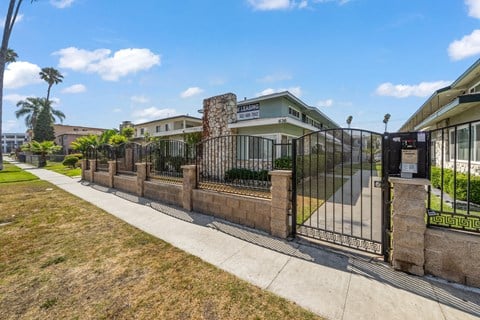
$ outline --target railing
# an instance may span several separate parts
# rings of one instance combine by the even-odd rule
[[[96,158],[96,150],[95,146],[88,146],[86,150],[83,153],[83,158],[87,160],[86,163],[86,170],[90,170],[90,160],[95,160]]]
[[[431,185],[429,189],[427,222],[429,226],[437,226],[476,232],[480,232],[480,121],[476,121],[455,125],[431,131],[431,144],[430,148],[431,170],[430,174],[431,180]]]
[[[95,151],[96,169],[98,171],[107,171],[109,170],[108,165],[108,161],[115,160],[115,148],[111,145],[107,144],[103,144],[99,146],[97,146]]]
[[[144,162],[144,149],[142,145],[137,143],[125,143],[115,147],[115,158],[116,162],[117,174],[135,174],[137,170],[135,164],[137,163]]]
[[[145,150],[146,160],[149,165],[148,176],[149,178],[167,180],[180,183],[183,176],[183,172],[181,166],[195,163],[194,148],[182,141],[172,140],[160,140],[162,141],[153,142],[145,146]]]
[[[205,140],[197,144],[196,155],[197,175],[198,187],[202,189],[210,189],[218,191],[249,195],[260,197],[270,197],[269,191],[271,184],[268,172],[273,169],[275,157],[275,145],[273,140],[255,136],[235,135],[230,136],[222,136]]]

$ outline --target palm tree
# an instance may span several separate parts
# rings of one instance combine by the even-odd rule
[[[54,122],[56,117],[62,122],[65,117],[64,113],[58,110],[51,108],[51,102],[44,98],[29,97],[24,100],[18,101],[17,105],[20,109],[15,112],[17,119],[25,115],[25,125],[30,129],[34,129],[39,114],[44,107],[50,108],[50,113],[52,118],[52,122]]]
[[[61,83],[63,80],[63,76],[59,71],[54,68],[50,67],[46,67],[48,68],[42,68],[41,72],[39,74],[42,80],[46,81],[48,83],[47,100],[48,102],[50,95],[51,87],[55,84]]]
[[[18,54],[12,49],[8,48],[6,54],[6,63],[16,62],[17,57],[18,59]]]
[[[387,125],[389,120],[391,116],[388,112],[387,114],[384,115],[383,123],[385,124],[385,132],[387,132]]]
[[[351,123],[353,119],[353,118],[351,115],[347,117],[346,122],[348,126],[349,129],[351,124]]]

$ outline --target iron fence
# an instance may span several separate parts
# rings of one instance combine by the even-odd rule
[[[252,195],[260,197],[270,197],[269,189],[271,185],[269,171],[273,169],[275,157],[275,145],[274,140],[256,136],[236,135],[229,136],[221,136],[202,141],[197,145],[196,150],[197,180],[199,188],[215,190],[225,192]]]
[[[431,131],[430,160],[431,158],[430,175],[431,184],[429,188],[427,218],[428,226],[437,226],[476,232],[480,233],[480,120],[475,121],[449,126]]]
[[[108,165],[108,161],[116,160],[115,159],[115,148],[111,145],[107,144],[104,144],[97,146],[95,151],[96,169],[98,171],[107,171],[109,170]]]
[[[181,179],[183,176],[183,171],[180,166],[195,163],[195,153],[194,155],[195,148],[182,141],[172,140],[160,140],[162,141],[153,142],[145,146],[145,150],[146,160],[149,165],[148,168],[148,177],[150,178],[168,180],[181,183]]]
[[[84,152],[83,153],[83,158],[86,159],[86,170],[90,170],[90,160],[95,160],[96,158],[96,150],[95,146],[88,146]]]
[[[115,158],[116,162],[117,174],[135,174],[137,170],[135,163],[140,163],[145,161],[144,150],[143,146],[141,144],[129,142],[114,147],[115,151]]]

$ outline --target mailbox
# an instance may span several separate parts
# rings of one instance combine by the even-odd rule
[[[428,163],[429,165],[429,154],[428,150],[429,146],[429,137],[427,132],[411,132],[405,133],[401,132],[399,133],[395,133],[385,134],[384,157],[384,165],[389,176],[398,176],[404,178],[428,178],[429,174]]]

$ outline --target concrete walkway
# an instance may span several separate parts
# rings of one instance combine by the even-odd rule
[[[15,163],[20,167],[97,206],[132,225],[251,283],[285,298],[328,319],[480,319],[480,290],[452,284],[430,278],[421,278],[394,271],[382,262],[357,255],[337,252],[331,249],[311,245],[303,241],[284,241],[250,229],[240,227],[212,217],[184,211],[110,189],[72,179],[47,170],[33,168],[28,165]]]

